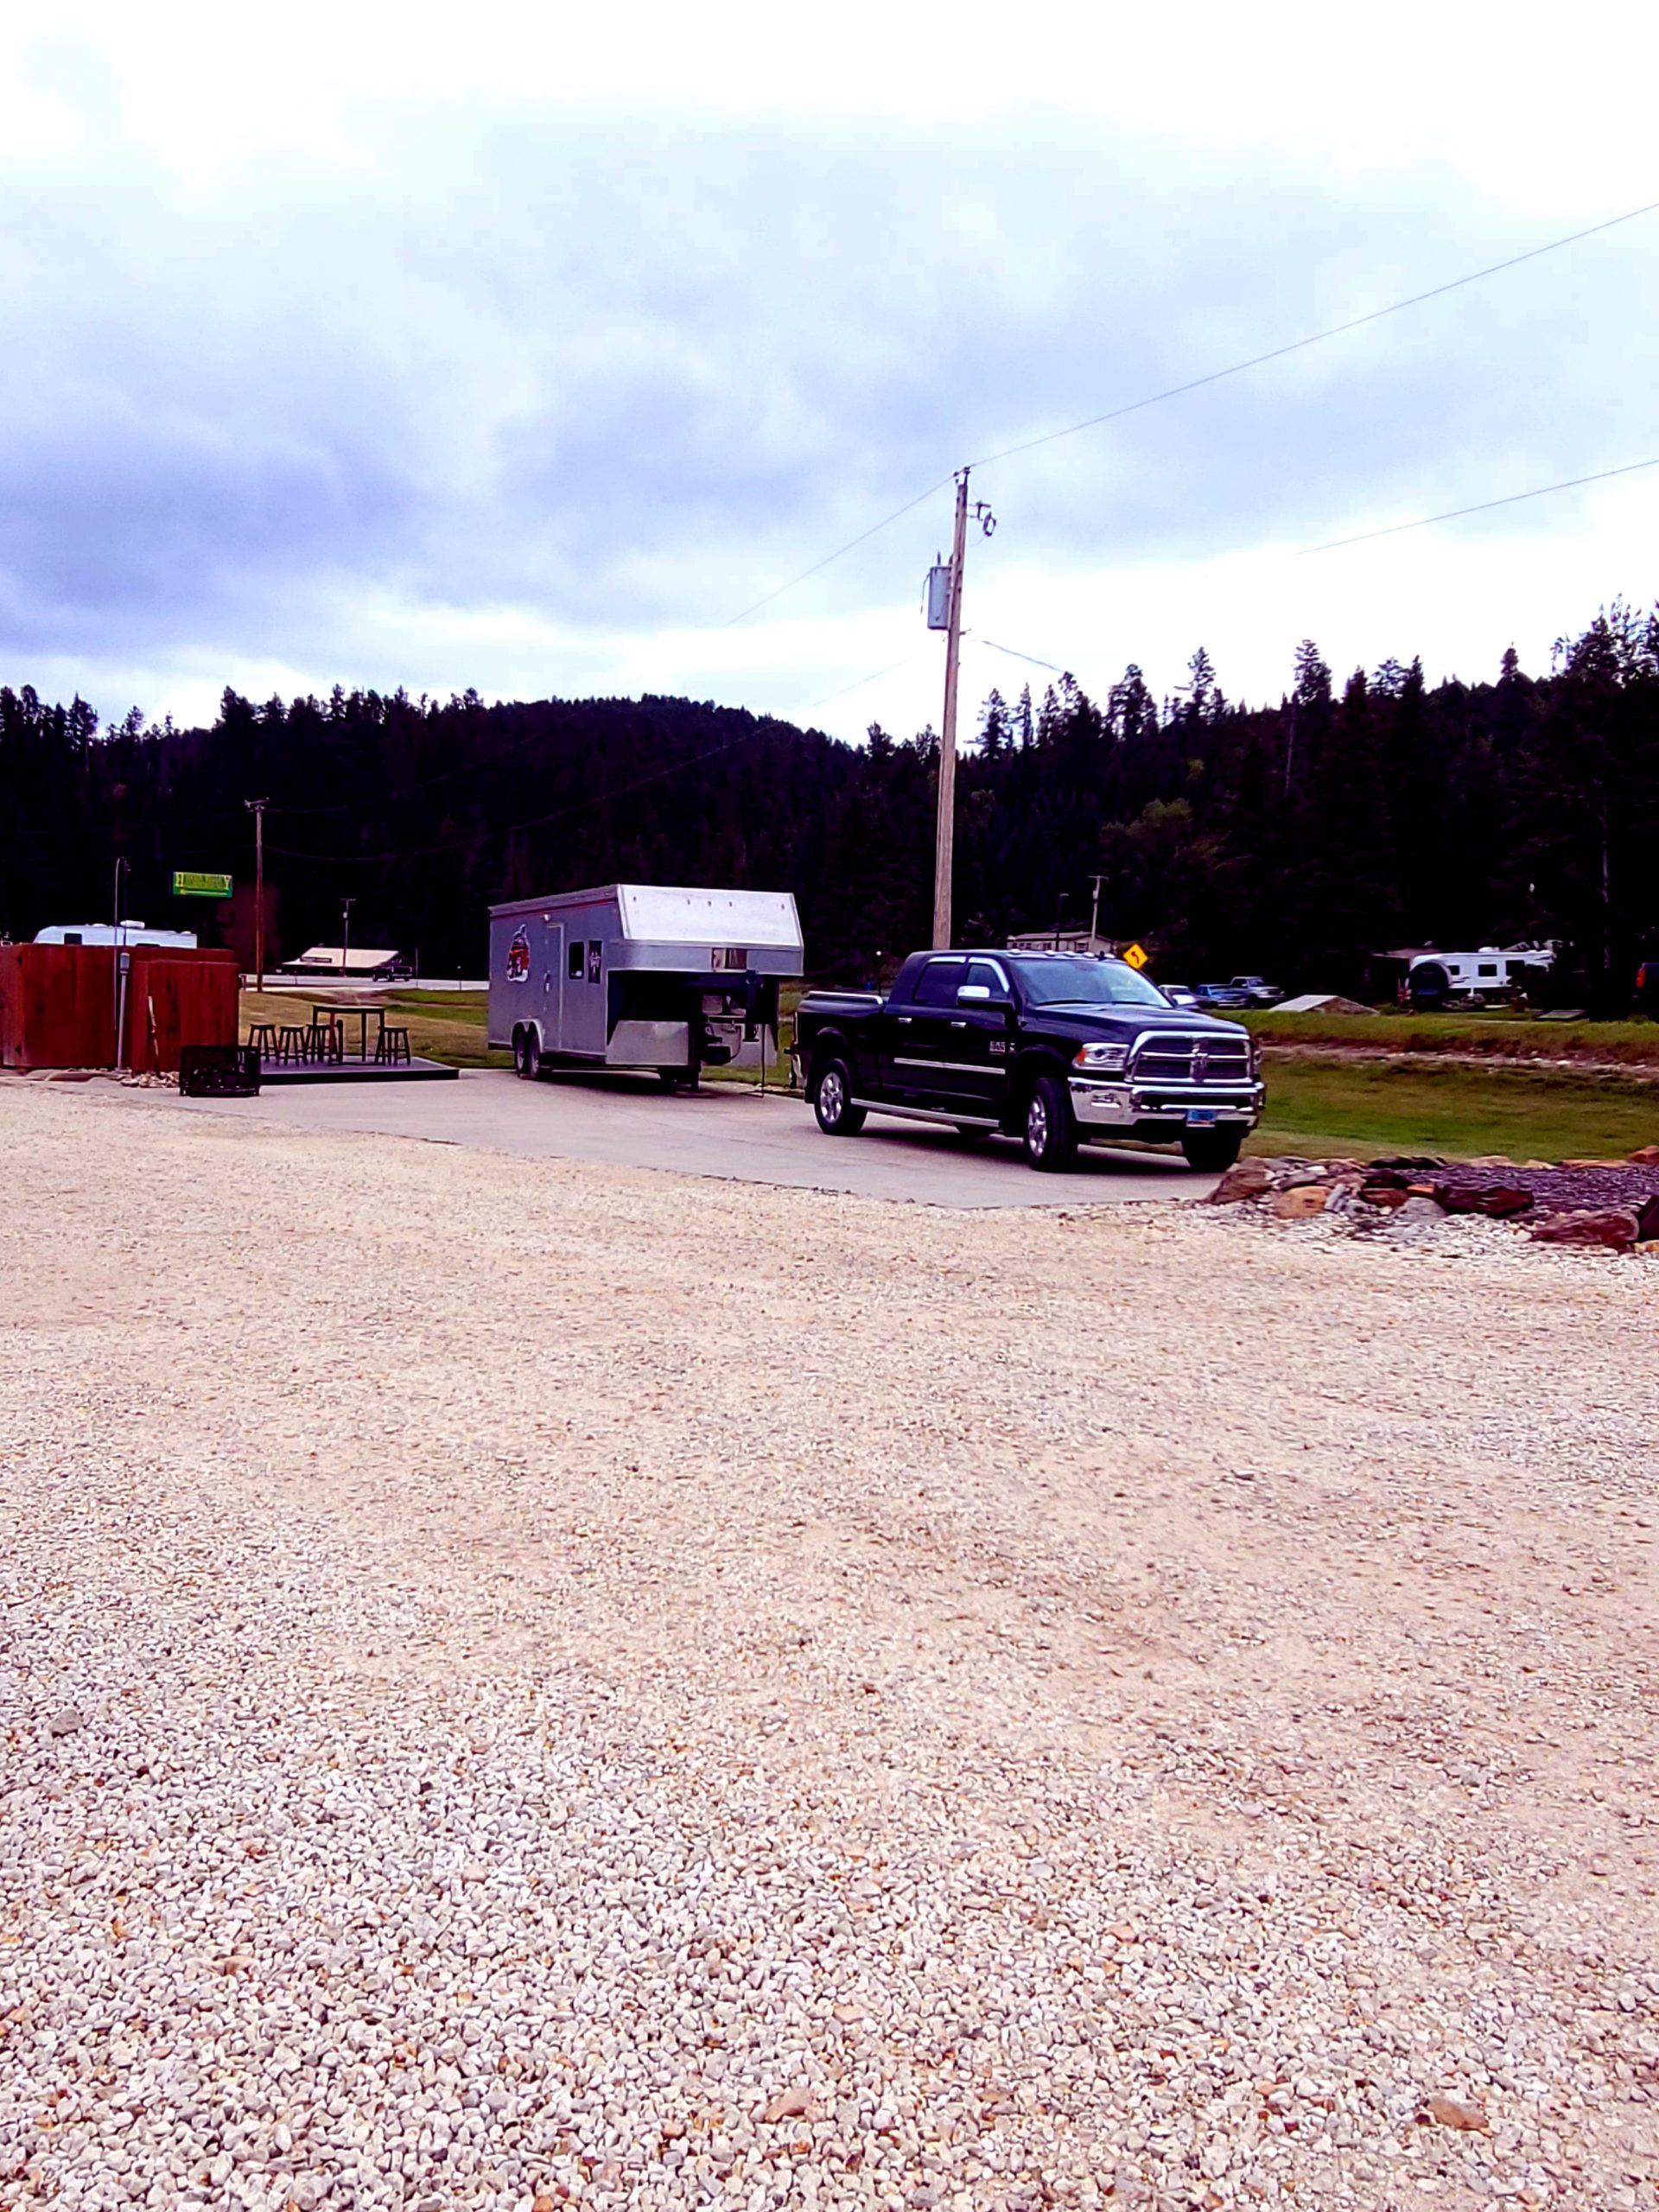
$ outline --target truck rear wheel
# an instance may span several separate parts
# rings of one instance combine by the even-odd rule
[[[1241,1151],[1244,1132],[1237,1128],[1190,1131],[1182,1136],[1181,1146],[1187,1165],[1196,1171],[1214,1173],[1224,1173],[1236,1164]]]
[[[1052,1075],[1039,1077],[1027,1102],[1022,1136],[1027,1164],[1042,1172],[1065,1172],[1075,1166],[1077,1147],[1077,1126],[1065,1083]]]
[[[862,1128],[868,1116],[866,1109],[852,1101],[850,1073],[843,1059],[830,1058],[814,1071],[812,1101],[816,1117],[823,1133],[831,1135],[854,1135]]]
[[[521,1027],[514,1033],[512,1047],[515,1074],[523,1079],[534,1080],[539,1071],[540,1056],[534,1030],[528,1027]]]

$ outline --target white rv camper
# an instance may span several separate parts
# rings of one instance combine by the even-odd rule
[[[790,893],[621,884],[491,907],[487,1040],[512,1051],[518,1074],[531,1079],[546,1068],[595,1066],[655,1071],[666,1085],[694,1084],[702,1066],[757,1065],[775,1052],[779,982],[803,973],[803,941],[793,896]]]
[[[1424,951],[1411,958],[1407,976],[1407,989],[1414,1006],[1430,1008],[1446,1003],[1483,1007],[1490,998],[1499,1000],[1537,988],[1554,966],[1554,950],[1549,946],[1516,945],[1509,947],[1484,946],[1472,951]]]

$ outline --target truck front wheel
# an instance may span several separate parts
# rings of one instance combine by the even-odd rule
[[[1187,1165],[1196,1171],[1222,1174],[1235,1165],[1239,1156],[1244,1133],[1241,1128],[1234,1128],[1187,1132],[1182,1138],[1181,1146]]]
[[[866,1109],[852,1101],[850,1072],[842,1059],[831,1057],[815,1071],[812,1102],[821,1131],[830,1135],[854,1135],[863,1128],[867,1116]]]
[[[1038,1078],[1026,1103],[1022,1141],[1028,1165],[1043,1172],[1065,1172],[1075,1166],[1077,1147],[1077,1128],[1066,1084],[1058,1077],[1045,1074]]]

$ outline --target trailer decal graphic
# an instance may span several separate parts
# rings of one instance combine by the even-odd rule
[[[510,942],[506,953],[505,978],[509,983],[526,982],[531,977],[531,950],[527,928],[522,925],[515,932]]]

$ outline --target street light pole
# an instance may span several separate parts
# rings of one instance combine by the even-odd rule
[[[256,846],[256,902],[254,928],[257,989],[263,994],[264,976],[263,817],[269,799],[262,798],[245,802],[245,807],[254,815]]]
[[[1101,874],[1096,874],[1091,877],[1092,896],[1090,952],[1095,954],[1098,931],[1097,925],[1101,891],[1103,877]]]
[[[354,901],[354,895],[342,898],[342,953],[340,971],[343,976],[346,974],[348,964],[349,944],[349,919],[350,909]]]
[[[112,908],[112,1016],[115,1040],[112,1065],[120,1067],[122,1046],[121,936],[122,882],[124,872],[130,872],[130,863],[124,856],[117,856],[113,867]]]

